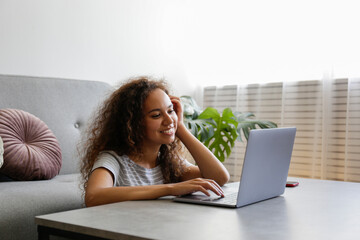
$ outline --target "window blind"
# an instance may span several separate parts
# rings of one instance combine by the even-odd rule
[[[203,107],[214,107],[221,111],[225,108],[229,107],[236,111],[254,113],[257,119],[274,121],[280,127],[294,126],[298,128],[289,172],[289,176],[300,177],[360,182],[360,79],[337,79],[330,81],[320,80],[283,83],[253,84],[245,85],[233,85],[220,87],[210,86],[204,88],[203,97]],[[225,160],[224,165],[230,172],[232,182],[240,179],[242,165],[246,144],[246,140],[237,142],[229,158]]]

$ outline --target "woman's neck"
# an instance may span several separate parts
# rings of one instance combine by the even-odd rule
[[[159,151],[159,149],[144,149],[142,155],[135,155],[129,156],[131,160],[135,162],[137,164],[145,168],[149,168],[147,169],[153,168],[157,166],[157,162]]]

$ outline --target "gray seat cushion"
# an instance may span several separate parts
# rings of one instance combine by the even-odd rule
[[[35,216],[68,210],[84,207],[79,186],[79,174],[70,174],[66,175],[59,175],[50,180],[34,181],[29,181],[25,182],[21,181],[5,182],[0,182],[0,226],[7,226],[6,228],[2,228],[0,233],[1,239],[5,239],[9,240],[16,239],[37,239],[37,229],[34,221]]]

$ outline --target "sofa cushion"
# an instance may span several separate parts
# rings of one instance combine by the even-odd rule
[[[4,148],[4,161],[3,165],[0,169],[0,173],[1,173],[15,180],[30,180],[51,179],[59,173],[62,161],[61,154],[61,150],[58,141],[52,132],[44,122],[35,116],[27,112],[16,109],[0,109],[0,136],[2,137]]]
[[[80,174],[66,174],[64,175],[58,175],[51,180],[33,181],[24,181],[0,182],[0,240],[18,240],[22,239],[29,240],[34,240],[38,239],[37,228],[34,220],[35,216],[76,209],[84,207],[82,197],[82,193],[79,187]],[[59,239],[52,235],[50,239]]]

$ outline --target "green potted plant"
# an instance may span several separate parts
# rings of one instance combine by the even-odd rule
[[[264,120],[256,120],[254,114],[249,112],[248,113],[234,112],[229,108],[224,109],[221,114],[217,109],[208,106],[204,111],[200,108],[192,97],[188,96],[180,96],[184,111],[184,123],[194,136],[198,138],[205,146],[209,148],[220,161],[224,162],[226,158],[230,156],[231,152],[236,140],[243,141],[243,137],[247,140],[251,129],[260,128],[276,128],[277,124],[273,122]]]

